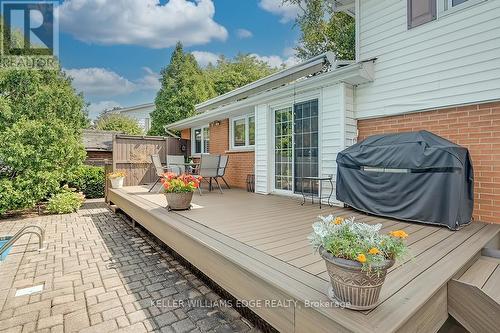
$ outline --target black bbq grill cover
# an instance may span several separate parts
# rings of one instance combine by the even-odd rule
[[[337,199],[356,209],[377,215],[412,221],[443,225],[455,231],[471,222],[473,207],[473,169],[468,150],[430,132],[413,132],[372,136],[346,149],[338,154],[337,161],[338,166],[336,191]]]

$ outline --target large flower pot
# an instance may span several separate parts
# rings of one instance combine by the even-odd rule
[[[394,260],[387,260],[378,266],[372,265],[371,271],[362,270],[362,266],[359,262],[335,257],[330,253],[321,247],[319,251],[326,263],[327,270],[330,277],[331,283],[330,297],[339,302],[345,303],[346,308],[357,310],[366,310],[374,308],[377,304],[381,289],[386,277],[387,270],[394,264]]]
[[[124,181],[124,177],[118,177],[116,178],[110,178],[111,183],[111,187],[114,188],[122,188],[123,186]]]
[[[187,210],[191,208],[191,203],[193,195],[194,192],[184,192],[182,193],[164,193],[166,197],[168,205],[167,208],[170,210]]]

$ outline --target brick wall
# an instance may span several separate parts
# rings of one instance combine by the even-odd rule
[[[212,154],[229,155],[229,161],[225,177],[224,177],[231,187],[240,188],[246,188],[246,178],[248,174],[254,174],[254,151],[243,151],[233,152],[229,151],[229,119],[224,119],[210,124],[210,136],[209,153]],[[190,139],[190,129],[186,129],[181,131],[181,138]]]
[[[181,137],[182,139],[191,140],[191,134],[190,129],[185,129],[181,131]]]
[[[450,140],[469,149],[474,167],[475,190],[474,219],[482,221],[500,223],[500,102],[490,103],[422,112],[363,120],[358,120],[359,140],[375,134],[410,131],[427,130]]]

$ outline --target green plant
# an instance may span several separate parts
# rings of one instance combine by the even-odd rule
[[[404,240],[409,235],[402,230],[392,231],[388,235],[380,234],[381,224],[373,225],[354,222],[354,217],[346,218],[331,215],[327,217],[320,217],[320,221],[313,224],[313,233],[309,236],[312,246],[316,250],[322,247],[336,257],[360,262],[365,270],[370,270],[373,265],[381,264],[386,260],[395,260],[400,258],[407,253],[407,247]]]
[[[104,167],[91,166],[87,165],[83,165],[69,176],[67,183],[71,187],[75,188],[84,194],[86,198],[92,199],[95,198],[100,198],[104,197],[105,179]]]
[[[193,192],[198,188],[201,181],[201,177],[197,176],[189,175],[179,175],[179,176],[174,173],[165,173],[160,180],[166,193],[180,193]]]
[[[79,167],[85,155],[80,137],[60,119],[45,120],[30,120],[24,119],[17,122],[2,133],[2,140],[0,140],[0,160],[4,170],[0,175],[0,214],[13,210],[31,208],[38,202],[57,192],[61,182]]]
[[[39,201],[47,198],[58,191],[61,182],[82,163],[85,153],[81,137],[81,130],[88,122],[83,111],[84,107],[83,96],[77,93],[72,86],[70,77],[60,70],[24,70],[3,68],[0,72],[0,213],[33,207]],[[25,45],[21,37],[13,33],[10,37],[15,45]],[[3,22],[0,18],[0,31]]]
[[[143,134],[143,131],[136,120],[120,114],[116,113],[105,113],[98,118],[96,122],[96,129],[100,130],[111,131],[116,131],[131,135],[139,135]]]
[[[116,171],[109,173],[108,176],[109,179],[113,179],[123,177],[127,176],[126,175],[126,173],[122,171]]]
[[[63,190],[62,192],[54,195],[50,198],[48,204],[46,208],[49,213],[58,214],[65,214],[75,212],[80,208],[84,200],[84,196],[80,193],[74,192],[67,190]]]
[[[162,69],[161,74],[161,87],[155,100],[156,109],[151,114],[151,128],[148,133],[151,135],[164,135],[165,131],[164,126],[179,120],[187,118],[195,114],[195,105],[214,96],[215,92],[207,77],[198,65],[193,55],[184,51],[181,43],[177,43],[168,66]]]
[[[326,0],[283,0],[284,3],[300,6],[302,9],[296,19],[296,25],[300,28],[301,32],[296,49],[298,58],[304,60],[308,59],[328,51],[335,53],[337,59],[347,60],[351,60],[355,59],[355,19],[346,13],[335,11],[334,1]]]

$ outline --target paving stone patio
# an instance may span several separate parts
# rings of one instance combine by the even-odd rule
[[[153,331],[162,332],[258,332],[232,307],[218,306],[226,303],[220,297],[164,250],[150,237],[139,229],[134,229],[123,219],[109,210],[103,202],[95,200],[86,203],[78,213],[19,219],[0,220],[0,236],[13,234],[25,225],[36,224],[45,229],[46,249],[38,253],[35,236],[24,236],[13,248],[6,260],[0,263],[0,332],[131,332],[136,333]],[[43,291],[29,295],[14,297],[17,290],[43,284]]]

